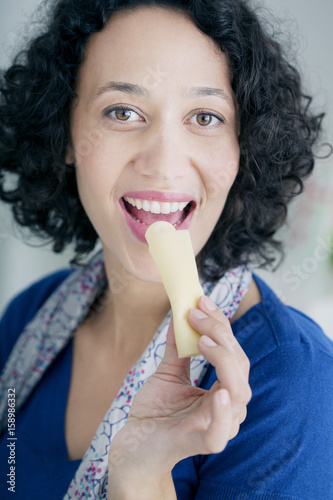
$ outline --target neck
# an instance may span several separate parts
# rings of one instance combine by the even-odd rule
[[[108,284],[108,289],[101,302],[101,306],[93,321],[93,328],[102,336],[112,350],[121,353],[130,353],[138,351],[142,352],[153,336],[166,315],[170,309],[170,303],[163,284],[146,282],[136,278],[125,270],[120,264],[105,258],[105,267]]]

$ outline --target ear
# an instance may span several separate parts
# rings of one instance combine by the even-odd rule
[[[75,155],[73,147],[69,144],[68,145],[66,149],[65,161],[66,165],[71,165],[75,163]]]

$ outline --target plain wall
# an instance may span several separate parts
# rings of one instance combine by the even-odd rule
[[[309,182],[306,191],[292,207],[288,225],[281,233],[286,243],[287,260],[275,273],[264,271],[255,271],[272,286],[285,302],[313,316],[324,328],[327,334],[333,338],[333,321],[330,316],[333,303],[333,261],[330,256],[330,246],[333,236],[333,157],[317,162],[315,174]],[[307,89],[313,96],[318,109],[324,108],[327,114],[325,125],[326,132],[323,140],[333,143],[333,65],[332,61],[333,31],[331,25],[333,17],[333,0],[321,0],[314,2],[307,0],[265,0],[264,5],[279,17],[283,18],[280,29],[292,34],[289,44],[298,57],[299,67],[305,79]],[[0,312],[14,295],[34,281],[56,269],[66,266],[73,254],[70,248],[63,255],[56,255],[51,252],[50,247],[32,247],[22,242],[22,230],[14,226],[8,208],[0,204]],[[0,68],[6,67],[17,48],[24,46],[24,39],[33,28],[30,18],[31,13],[39,4],[39,0],[0,0]],[[34,245],[41,245],[36,239]]]

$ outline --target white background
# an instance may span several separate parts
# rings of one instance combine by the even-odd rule
[[[257,271],[274,289],[284,301],[310,315],[323,327],[327,334],[333,338],[333,321],[331,314],[333,307],[333,258],[330,264],[329,252],[330,240],[333,235],[333,157],[317,162],[315,174],[309,182],[305,193],[292,208],[288,225],[280,234],[286,242],[287,260],[275,273],[264,271]],[[281,30],[293,34],[289,44],[297,56],[300,70],[304,76],[307,90],[314,96],[317,108],[326,110],[325,128],[326,132],[323,141],[333,142],[333,61],[332,57],[333,35],[331,24],[333,17],[333,0],[266,0],[264,5],[283,21],[280,26]],[[32,247],[22,242],[22,230],[13,224],[8,208],[2,204],[0,210],[0,313],[11,298],[29,284],[53,270],[67,266],[72,254],[71,248],[62,255],[53,254],[49,247]],[[30,18],[33,11],[40,4],[39,0],[0,0],[0,68],[6,67],[17,48],[24,46],[24,40],[34,28]]]

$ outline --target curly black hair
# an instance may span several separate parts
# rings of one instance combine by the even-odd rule
[[[74,168],[66,164],[65,159],[70,142],[70,109],[76,96],[75,90],[79,66],[84,60],[86,44],[91,34],[101,31],[114,12],[146,6],[160,6],[187,13],[201,31],[213,39],[227,56],[232,74],[232,87],[238,101],[240,125],[240,165],[236,179],[229,193],[223,212],[208,241],[197,258],[200,273],[206,279],[215,281],[229,269],[237,265],[256,264],[261,267],[270,267],[283,253],[282,243],[274,238],[276,231],[286,221],[288,201],[303,190],[303,181],[314,168],[313,146],[319,135],[323,114],[314,114],[308,109],[312,99],[303,93],[299,72],[288,61],[280,44],[266,33],[257,15],[244,0],[59,0],[53,3],[48,23],[43,33],[32,40],[27,49],[19,53],[12,65],[2,76],[0,87],[0,198],[12,206],[15,220],[41,236],[52,239],[54,252],[61,252],[67,244],[74,242],[77,262],[95,247],[98,236],[83,208],[77,190]],[[17,181],[13,188],[5,187],[5,174],[15,174]]]

